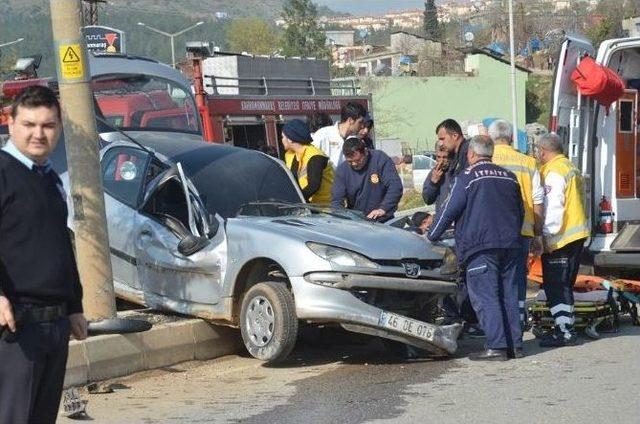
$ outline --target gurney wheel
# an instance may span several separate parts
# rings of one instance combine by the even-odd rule
[[[531,330],[532,334],[537,338],[535,339],[541,339],[543,335],[545,332],[544,328],[540,326],[534,325]]]

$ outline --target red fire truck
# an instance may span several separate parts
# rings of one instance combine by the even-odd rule
[[[193,77],[190,82],[183,75],[163,64],[144,58],[112,54],[90,57],[90,67],[92,75],[92,86],[100,114],[113,126],[125,130],[161,129],[187,131],[199,134],[207,141],[234,145],[254,149],[272,146],[282,155],[280,129],[287,120],[306,117],[317,112],[327,113],[335,120],[339,119],[341,107],[348,102],[359,102],[370,110],[371,101],[369,96],[331,95],[328,88],[329,81],[316,81],[310,79],[305,89],[293,94],[272,94],[285,92],[288,88],[300,86],[298,79],[273,78],[225,79],[226,84],[220,84],[221,77],[201,74],[202,57],[193,57]],[[0,91],[5,102],[10,101],[20,90],[29,85],[46,85],[55,88],[57,83],[49,77],[18,81],[8,81],[1,84]],[[0,135],[6,132],[6,121],[9,111],[6,107],[0,115]],[[220,89],[221,85],[237,87],[239,94],[229,94]],[[207,89],[216,84],[219,91],[207,93]],[[254,89],[252,94],[242,94],[244,88]],[[322,90],[315,86],[325,84]],[[355,93],[355,86],[349,90]]]

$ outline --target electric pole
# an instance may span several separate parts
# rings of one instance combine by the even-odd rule
[[[98,15],[99,3],[106,3],[106,0],[83,0],[83,23],[85,26],[90,25],[98,25]]]
[[[70,196],[73,202],[73,228],[75,239],[76,255],[80,277],[84,291],[83,306],[89,321],[100,321],[115,317],[116,313],[108,234],[98,152],[99,135],[97,131],[92,92],[90,85],[91,80],[85,44],[81,31],[82,23],[82,13],[81,0],[50,0],[54,47],[62,109],[70,186]]]

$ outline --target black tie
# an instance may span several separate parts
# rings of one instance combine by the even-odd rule
[[[44,166],[35,165],[35,163],[32,167],[32,171],[36,172],[40,177],[44,177],[46,173],[48,167]]]

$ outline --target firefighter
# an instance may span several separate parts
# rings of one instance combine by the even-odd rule
[[[521,256],[518,264],[517,275],[519,308],[521,325],[524,331],[528,328],[525,305],[527,282],[527,264],[530,251],[537,255],[541,254],[541,235],[544,209],[544,191],[535,159],[519,152],[512,147],[513,133],[511,124],[504,120],[495,120],[490,124],[488,131],[495,144],[494,153],[492,161],[496,164],[513,172],[518,180],[524,205],[524,220],[522,230]],[[536,242],[532,242],[536,236]]]
[[[493,142],[489,136],[476,136],[469,143],[467,153],[468,167],[456,177],[451,190],[450,198],[437,215],[427,236],[429,240],[436,241],[455,222],[456,252],[460,266],[466,270],[466,283],[470,298],[486,336],[485,351],[469,356],[473,360],[500,361],[513,357],[522,357],[522,332],[519,322],[517,291],[515,276],[517,263],[519,258],[520,236],[524,213],[520,191],[516,177],[513,173],[492,163]]]
[[[382,150],[369,150],[361,139],[356,136],[351,136],[344,142],[343,153],[346,159],[337,169],[336,176],[332,190],[332,206],[337,208],[344,207],[361,211],[368,219],[385,222],[393,218],[403,193],[402,182],[392,160]]]
[[[328,161],[328,157],[319,149],[311,144],[312,140],[308,125],[300,119],[294,119],[285,124],[282,131],[282,143],[286,151],[285,156],[286,167],[290,169],[299,185],[305,200],[311,203],[329,204],[331,200],[331,189],[333,182],[334,172]]]
[[[577,277],[581,255],[585,241],[590,235],[589,225],[584,206],[582,195],[582,179],[580,171],[564,156],[562,143],[558,135],[551,133],[542,136],[536,146],[538,157],[542,165],[540,170],[544,183],[545,196],[544,200],[545,216],[543,228],[543,236],[544,252],[542,256],[543,286],[551,313],[555,322],[555,328],[543,335],[540,346],[547,347],[559,347],[577,344],[577,334],[575,329],[573,286]]]

